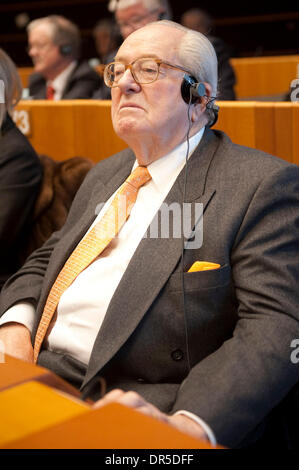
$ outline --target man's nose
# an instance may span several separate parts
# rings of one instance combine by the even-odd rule
[[[123,93],[137,92],[140,91],[140,86],[135,80],[133,76],[130,68],[127,68],[121,78],[119,79],[118,84],[119,87]]]
[[[28,55],[31,57],[35,56],[37,52],[37,48],[34,46],[28,46]]]

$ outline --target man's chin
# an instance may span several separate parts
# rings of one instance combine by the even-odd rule
[[[45,71],[44,67],[40,64],[34,64],[34,72],[37,73],[42,74],[42,76],[45,72]]]
[[[140,123],[136,118],[132,118],[132,117],[127,116],[119,120],[115,127],[115,131],[118,136],[124,140],[125,140],[131,136],[134,137],[139,134],[140,128]]]

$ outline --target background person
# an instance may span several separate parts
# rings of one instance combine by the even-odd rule
[[[169,19],[170,11],[167,2],[160,0],[120,0],[116,2],[113,0],[108,5],[109,10],[114,12],[116,21],[118,25],[123,38],[124,39],[133,32],[151,22],[161,19]]]
[[[106,64],[113,61],[119,47],[122,41],[118,26],[116,25],[115,21],[108,19],[103,19],[98,22],[93,30],[93,34],[98,54],[99,60],[97,65]],[[102,82],[101,86],[94,93],[92,97],[94,99],[111,99],[110,89]],[[102,66],[102,74],[104,69]]]
[[[86,62],[79,62],[80,54],[80,34],[77,26],[64,17],[55,15],[34,20],[27,26],[28,38],[28,52],[33,62],[35,73],[29,77],[29,94],[32,99],[48,99],[52,100],[69,99],[86,99],[91,98],[95,90],[101,86],[102,80],[97,72]]]
[[[98,56],[100,64],[106,64],[113,61],[113,60],[122,41],[119,30],[115,22],[110,19],[106,18],[99,21],[96,25],[93,30],[93,35]]]
[[[210,34],[213,26],[213,21],[210,15],[206,12],[198,8],[193,8],[183,13],[180,23],[186,27],[205,34],[215,49],[218,61],[218,74],[219,78],[217,99],[222,100],[235,100],[236,98],[234,87],[236,83],[236,79],[234,71],[230,63],[230,57],[231,55],[227,44],[220,38]]]
[[[3,84],[4,100],[0,101],[0,227],[0,290],[7,279],[20,268],[22,249],[25,245],[30,231],[33,206],[38,195],[42,176],[42,168],[38,156],[26,138],[15,125],[11,118],[12,109],[19,101],[22,89],[20,79],[15,65],[6,53],[0,48],[0,79]]]

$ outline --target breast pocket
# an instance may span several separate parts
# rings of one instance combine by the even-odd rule
[[[168,287],[171,291],[182,291],[184,286],[184,291],[201,290],[214,289],[218,289],[225,286],[231,282],[231,268],[229,264],[226,264],[217,269],[183,273],[183,280],[182,277],[182,273],[177,271],[169,278]]]

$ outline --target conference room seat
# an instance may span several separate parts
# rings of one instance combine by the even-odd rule
[[[73,200],[80,186],[89,170],[93,167],[94,163],[89,159],[82,157],[75,157],[67,159],[63,161],[57,161],[46,155],[39,155],[43,168],[43,178],[39,194],[35,203],[32,228],[24,250],[22,253],[21,263],[25,262],[26,258],[36,249],[40,247],[53,233],[62,227],[66,219]]]

